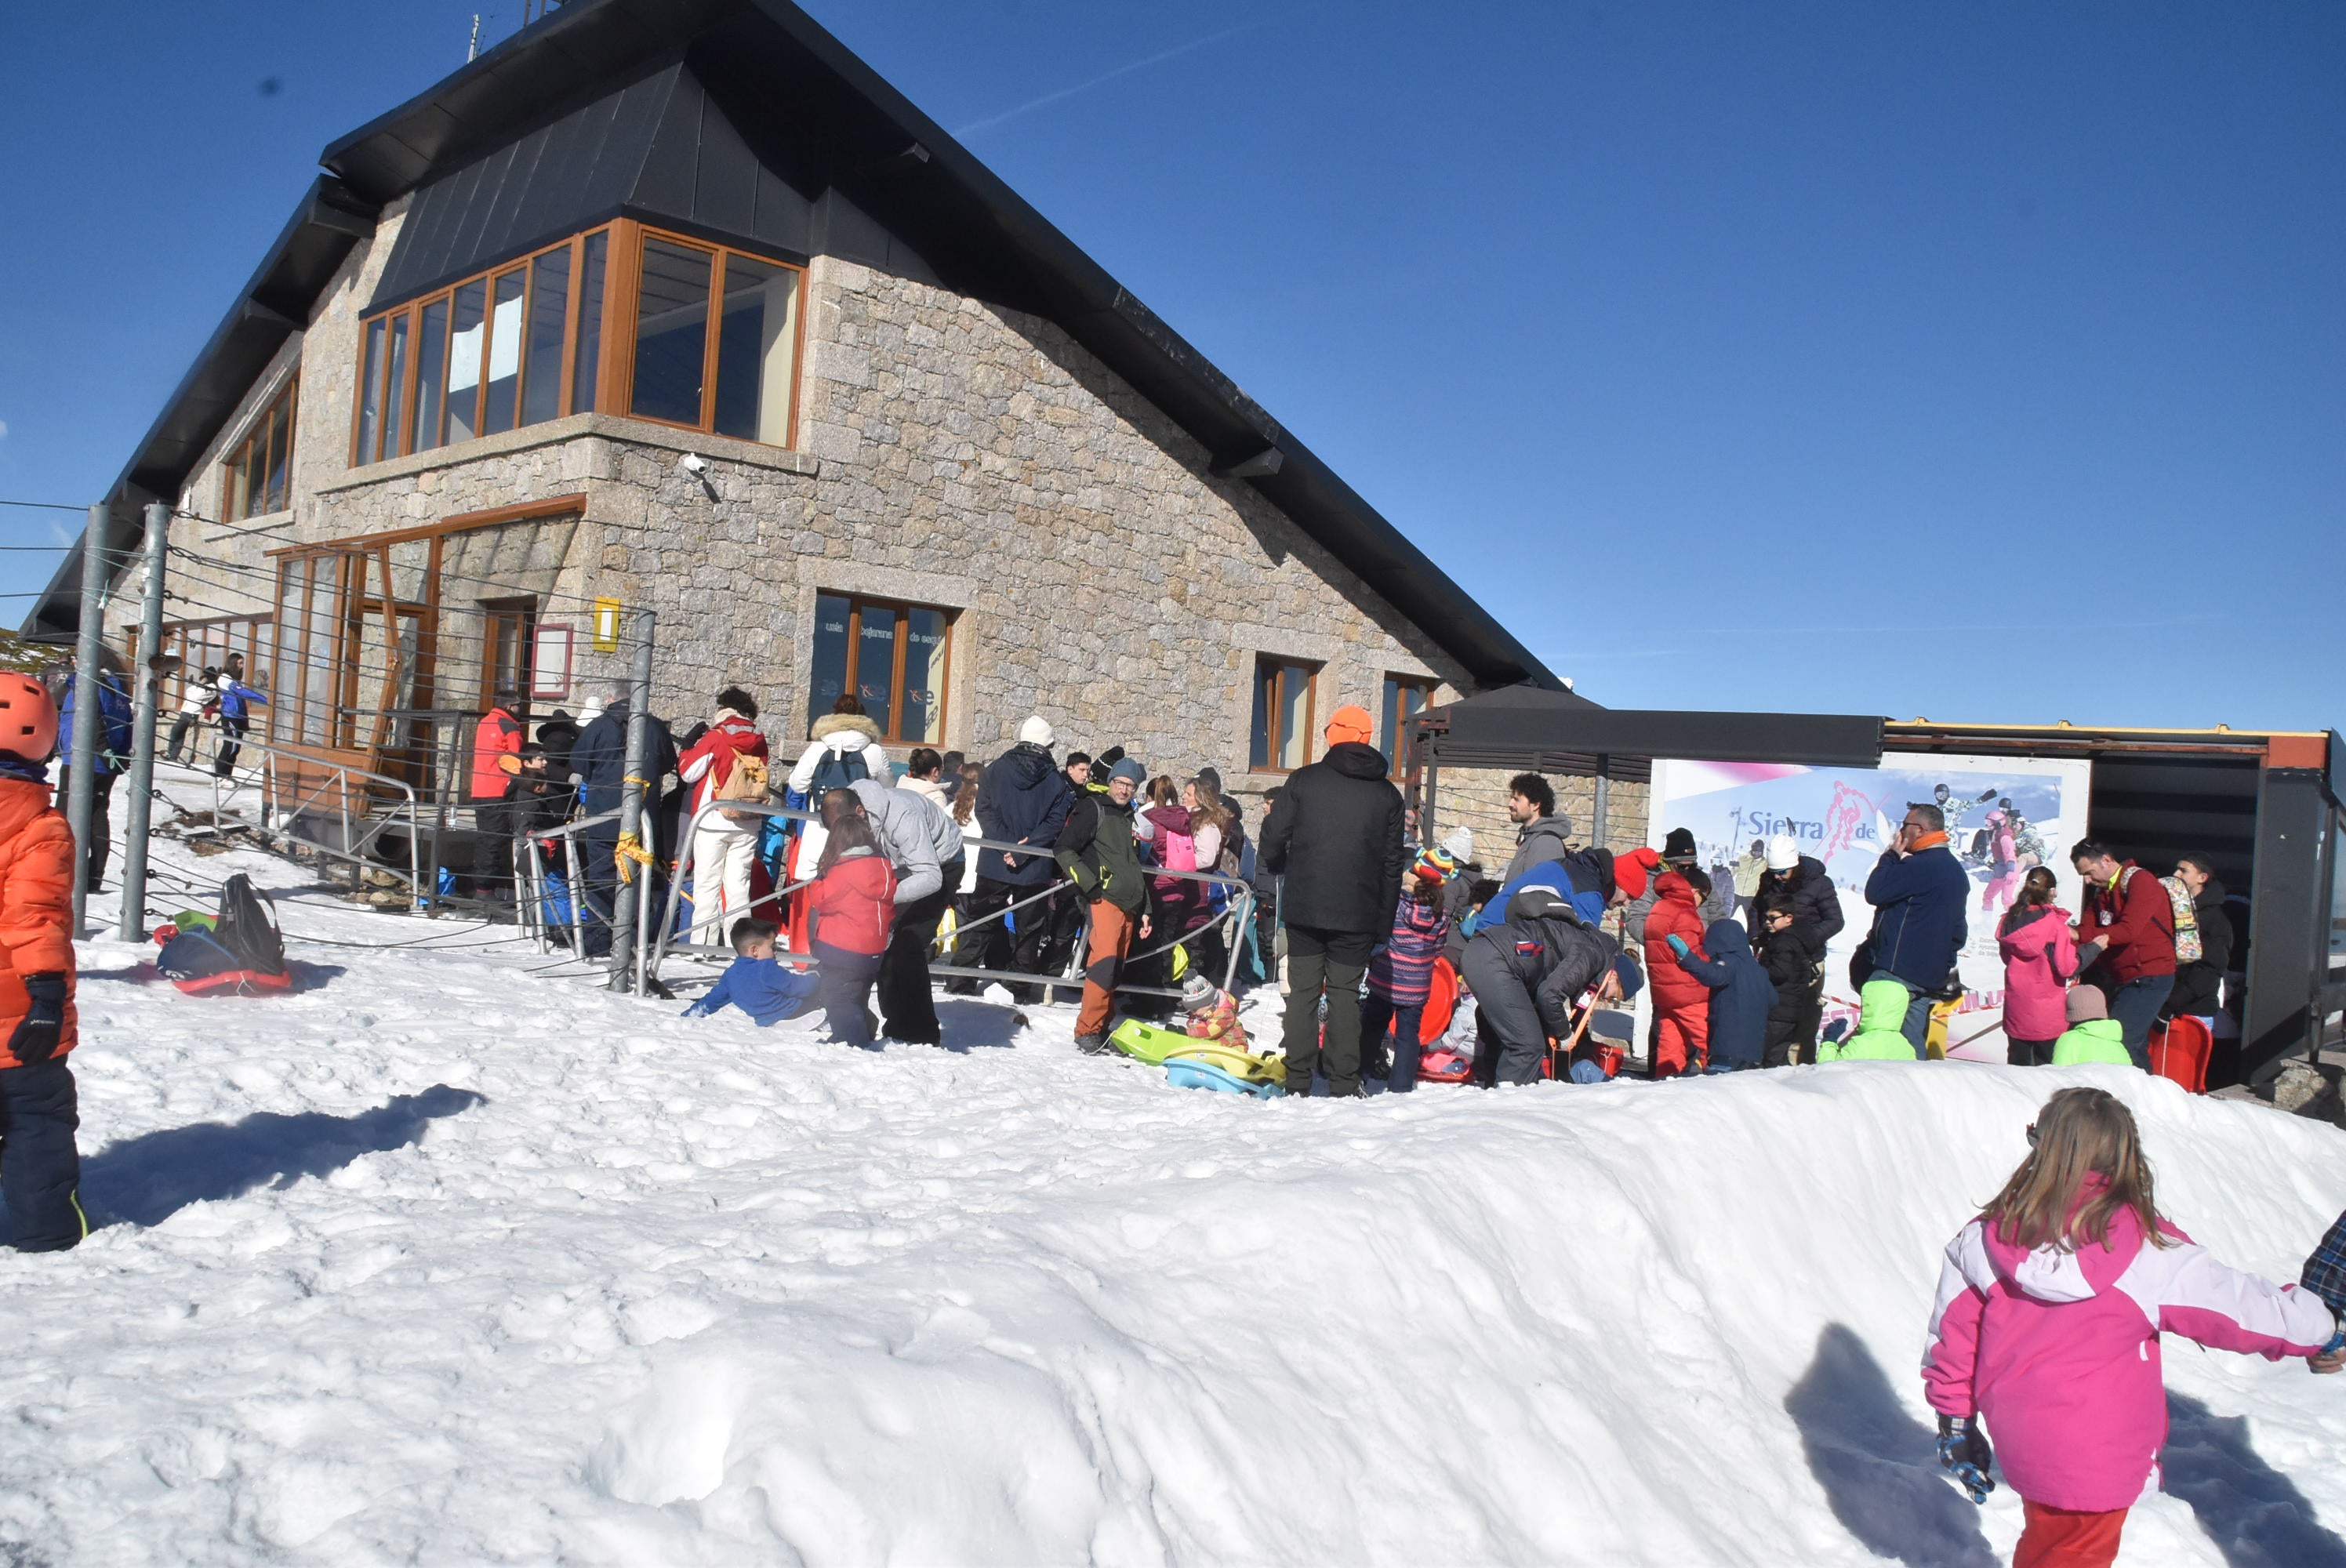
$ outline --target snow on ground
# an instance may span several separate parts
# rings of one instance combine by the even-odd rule
[[[2106,1082],[2138,1109],[2170,1213],[2228,1259],[2288,1278],[2346,1197],[2346,1140],[2336,1130],[2122,1074],[1860,1064],[1700,1082],[1270,1104],[1167,1087],[1158,1071],[1073,1054],[1069,1012],[945,1003],[951,1048],[864,1052],[597,992],[491,932],[364,913],[311,896],[281,906],[305,989],[271,1000],[192,1000],[138,972],[147,951],[94,940],[82,953],[84,1193],[103,1227],[74,1254],[0,1257],[0,1296],[17,1339],[0,1372],[0,1562],[25,1563],[1216,1563],[1964,1564],[2000,1561],[2020,1528],[2008,1490],[1976,1511],[1936,1474],[1915,1369],[1940,1247],[2019,1156],[2033,1108],[2058,1084]],[[2346,1563],[2346,1380],[2169,1342],[2173,1490],[2137,1510],[2123,1563]],[[172,853],[176,874],[301,879],[263,856]],[[447,951],[323,946],[389,936]]]

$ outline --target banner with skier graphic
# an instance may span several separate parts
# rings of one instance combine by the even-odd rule
[[[2041,863],[2055,871],[2061,908],[2076,915],[2082,890],[2066,851],[2086,831],[2091,764],[2083,759],[1888,754],[1880,769],[1805,768],[1789,765],[1658,759],[1653,766],[1649,842],[1659,846],[1672,828],[1691,830],[1705,868],[1717,881],[1777,833],[1792,836],[1802,853],[1823,863],[1839,893],[1847,923],[1829,947],[1826,1018],[1855,1017],[1857,988],[1850,976],[1850,959],[1872,925],[1862,889],[1910,803],[1934,803],[1945,813],[1950,845],[1971,880],[1967,939],[1958,960],[1966,994],[1947,1031],[1956,1056],[2003,1061],[2005,1042],[1995,1023],[2002,1006],[2003,975],[1996,931],[2027,870]]]

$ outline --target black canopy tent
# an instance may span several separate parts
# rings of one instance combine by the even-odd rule
[[[2213,855],[2226,881],[2249,902],[2239,1074],[2256,1081],[2337,1034],[2346,1017],[2346,746],[2334,732],[2099,728],[2081,726],[1955,725],[1863,716],[1606,709],[1575,694],[1516,685],[1424,711],[1416,726],[1408,788],[1433,831],[1433,783],[1442,767],[1593,777],[1597,787],[1590,841],[1643,842],[1647,823],[1608,823],[1609,781],[1649,781],[1656,758],[1872,769],[1886,755],[1954,752],[2083,758],[2093,764],[2086,830],[2119,855],[2164,872],[2186,850]]]

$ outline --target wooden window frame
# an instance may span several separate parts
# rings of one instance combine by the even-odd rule
[[[798,280],[792,324],[792,368],[782,450],[797,450],[809,304],[807,267],[766,254],[622,219],[614,224],[614,250],[623,246],[628,260],[624,268],[616,265],[616,256],[607,262],[607,321],[612,318],[607,291],[624,272],[626,303],[617,313],[625,329],[605,343],[607,371],[621,392],[611,410],[626,418],[665,427],[716,435],[717,372],[727,266],[731,257],[795,273]],[[688,425],[632,412],[638,300],[645,247],[652,239],[704,252],[712,257],[707,316],[704,332],[700,419]]]
[[[276,511],[291,510],[294,485],[293,450],[296,444],[299,377],[297,372],[265,403],[242,437],[223,460],[219,515],[222,522],[232,523],[273,513],[251,511],[248,506],[250,486],[249,481],[256,453],[256,442],[265,484],[271,434],[277,428],[277,414],[282,409],[286,467],[284,504]]]
[[[476,601],[482,618],[480,675],[481,709],[484,713],[494,706],[500,676],[496,667],[499,629],[508,622],[515,626],[518,664],[510,679],[523,693],[525,703],[534,696],[537,621],[540,602],[535,596],[521,595]]]
[[[1380,728],[1393,738],[1394,744],[1388,755],[1389,776],[1397,780],[1406,777],[1407,769],[1402,759],[1409,739],[1409,720],[1398,711],[1398,701],[1403,692],[1414,690],[1420,694],[1419,712],[1431,707],[1438,682],[1430,677],[1391,671],[1384,673],[1380,691]],[[1392,688],[1390,699],[1382,688],[1387,685]]]
[[[1303,760],[1297,767],[1308,766],[1314,759],[1311,753],[1311,738],[1317,730],[1316,697],[1318,682],[1326,667],[1319,661],[1272,654],[1257,654],[1249,702],[1260,696],[1266,667],[1278,672],[1291,667],[1305,668],[1304,720],[1301,735]],[[1283,691],[1274,693],[1265,706],[1265,762],[1257,765],[1253,762],[1251,709],[1250,715],[1248,743],[1251,773],[1285,775],[1296,769],[1279,763],[1283,736],[1278,726]]]
[[[825,596],[847,601],[849,613],[846,632],[847,658],[843,677],[845,692],[855,692],[859,668],[864,609],[885,609],[894,614],[896,628],[892,648],[891,690],[892,694],[891,723],[879,738],[885,745],[940,747],[949,721],[949,696],[958,613],[954,607],[836,590],[818,590],[818,599]],[[944,618],[944,653],[937,685],[936,720],[937,740],[899,733],[905,707],[903,677],[910,641],[909,614],[916,609],[936,613]],[[823,715],[810,712],[809,724]],[[813,701],[811,679],[808,695],[811,707]]]
[[[365,388],[353,396],[349,448],[352,468],[460,446],[484,438],[491,359],[495,350],[495,280],[520,270],[523,349],[517,357],[514,397],[515,423],[498,434],[529,427],[521,421],[528,392],[527,333],[534,309],[538,260],[554,252],[567,250],[569,259],[556,418],[593,410],[574,408],[575,353],[579,331],[586,242],[595,234],[605,234],[606,278],[600,325],[606,365],[614,317],[609,266],[621,222],[596,227],[469,275],[360,320],[355,350],[359,374],[364,376],[367,336],[377,322],[383,322],[386,349],[377,371],[374,392],[378,416],[373,453],[360,449]],[[454,342],[454,300],[458,291],[477,283],[484,291],[481,355],[482,373],[474,389],[473,436],[443,443],[435,440],[448,394],[447,380]],[[446,307],[448,323],[438,352],[438,406],[431,411],[434,446],[409,448],[419,395],[423,311],[436,303]],[[404,372],[393,398],[389,345],[393,318],[405,320],[408,347]],[[607,378],[598,375],[598,391],[607,387]]]

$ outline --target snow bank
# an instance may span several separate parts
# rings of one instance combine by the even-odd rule
[[[2346,1141],[2334,1130],[2126,1074],[1951,1064],[1832,1066],[1703,1082],[1275,1104],[1168,1089],[1160,1073],[1071,1054],[1068,1014],[948,1002],[947,1030],[972,1048],[857,1053],[531,976],[508,947],[381,952],[292,942],[312,985],[282,1000],[198,1002],[138,978],[134,949],[87,943],[83,993],[86,1193],[107,1225],[73,1255],[0,1257],[0,1289],[18,1345],[0,1369],[0,1561],[91,1563],[1984,1563],[2008,1551],[2020,1522],[2008,1492],[1976,1511],[1935,1474],[1914,1369],[1940,1247],[2023,1152],[2023,1128],[2053,1086],[2103,1082],[2137,1106],[2170,1213],[2228,1260],[2288,1277],[2346,1198]],[[2346,1561],[2346,1380],[2171,1344],[2176,1490],[2137,1511],[2127,1564]],[[284,923],[309,937],[382,931],[380,918],[296,903]]]

